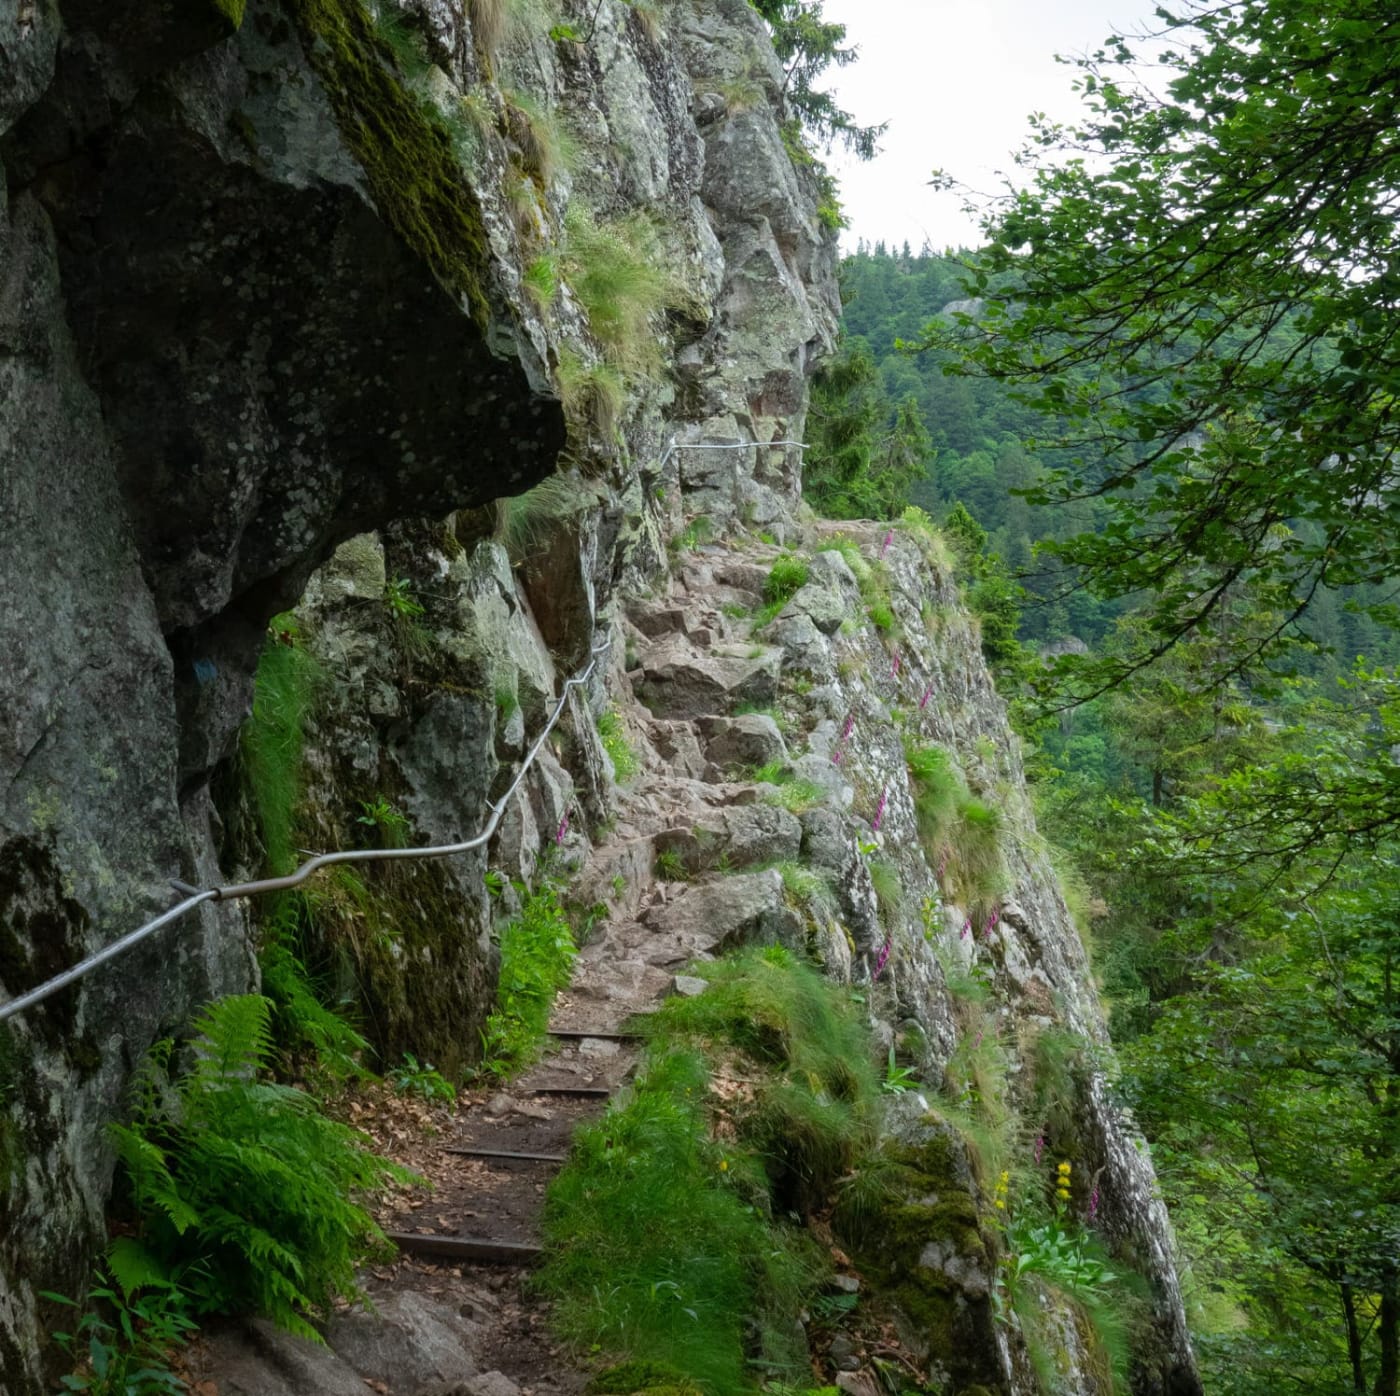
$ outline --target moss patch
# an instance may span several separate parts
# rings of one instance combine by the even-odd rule
[[[995,1276],[994,1257],[980,1225],[973,1180],[963,1145],[952,1131],[939,1129],[919,1144],[891,1147],[846,1190],[834,1219],[870,1280],[898,1307],[912,1327],[914,1343],[948,1371],[963,1392],[966,1383],[988,1382],[997,1387],[995,1324],[990,1288]]]
[[[480,329],[486,331],[490,317],[484,286],[490,251],[479,204],[456,158],[452,135],[433,107],[406,90],[397,71],[393,53],[358,0],[293,0],[293,10],[305,41],[308,56],[328,94],[342,132],[368,177],[380,213],[449,290],[463,297]]]
[[[207,0],[212,9],[227,22],[230,34],[234,33],[241,27],[245,12],[245,0]]]

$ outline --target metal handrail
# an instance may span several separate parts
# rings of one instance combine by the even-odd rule
[[[566,681],[554,710],[523,761],[508,789],[492,807],[488,822],[474,838],[454,844],[407,848],[338,851],[314,856],[289,875],[200,890],[180,881],[171,881],[174,889],[188,895],[175,906],[26,993],[0,1004],[0,1023],[42,1002],[206,902],[242,899],[298,887],[320,869],[337,864],[393,859],[429,859],[456,855],[477,849],[488,843],[513,797],[563,711],[571,689],[587,683],[611,641],[606,640],[593,648],[589,664],[582,672]],[[789,440],[731,443],[680,443],[672,437],[656,468],[660,469],[677,450],[742,450],[792,446],[807,449],[806,443]]]
[[[551,715],[525,757],[507,790],[491,807],[491,814],[481,832],[472,838],[458,843],[411,848],[349,850],[317,855],[286,876],[199,890],[181,882],[171,882],[177,891],[187,893],[186,898],[164,913],[42,984],[0,1006],[0,1022],[33,1007],[206,902],[236,900],[297,887],[322,868],[336,864],[391,859],[429,859],[455,855],[483,847],[494,834],[506,809],[567,705],[570,690],[588,683],[602,654],[610,647],[611,639],[594,647],[586,669],[566,681]]]

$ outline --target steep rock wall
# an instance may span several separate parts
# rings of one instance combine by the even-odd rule
[[[352,0],[92,4],[43,0],[0,12],[0,638],[13,659],[0,674],[0,987],[15,995],[168,905],[167,878],[214,886],[262,857],[232,764],[269,618],[301,596],[316,565],[350,534],[418,519],[376,544],[432,608],[402,664],[362,643],[375,626],[336,630],[328,611],[383,606],[327,574],[307,602],[329,616],[314,632],[334,681],[308,737],[308,838],[353,839],[361,802],[392,794],[425,834],[472,831],[494,780],[559,676],[586,652],[615,582],[653,569],[682,518],[681,464],[663,438],[774,441],[800,435],[806,371],[835,331],[834,245],[778,134],[779,75],[761,23],[741,0],[674,5],[657,29],[628,5],[603,4],[588,43],[551,41],[540,24],[479,36],[460,4],[365,10]],[[218,905],[6,1027],[0,1047],[0,1379],[11,1391],[35,1390],[43,1325],[37,1289],[82,1292],[112,1170],[104,1129],[142,1052],[210,996],[255,984],[254,936],[245,908]],[[621,415],[560,404],[562,369],[601,364],[604,351],[567,284],[544,306],[521,287],[531,261],[556,244],[575,195],[603,221],[642,208],[658,229],[687,309],[669,325],[681,401],[663,374],[633,380]],[[379,1018],[385,1051],[426,1039],[460,1055],[474,1046],[492,975],[478,865],[464,862],[390,888],[423,937],[389,946]],[[760,449],[705,459],[706,508],[718,518],[782,516],[795,502],[796,452]],[[548,476],[565,447],[595,482],[547,520],[547,541],[513,573],[481,509]],[[523,870],[573,786],[556,761],[506,830]],[[712,46],[751,76],[764,100],[732,115],[701,62]],[[573,153],[567,165],[543,162],[529,110],[562,112]],[[706,152],[738,125],[755,163],[747,194]],[[511,682],[519,710],[497,731],[496,681]],[[596,742],[573,762],[602,785]]]
[[[885,570],[899,646],[871,622],[851,568],[797,525],[800,452],[780,443],[801,436],[810,366],[830,347],[837,310],[833,246],[809,171],[791,162],[781,134],[781,77],[761,25],[744,0],[677,0],[654,16],[605,0],[585,44],[527,23],[485,37],[455,0],[383,8],[377,25],[350,0],[102,7],[73,0],[0,17],[0,146],[7,172],[0,285],[0,634],[19,662],[0,673],[0,987],[15,994],[167,904],[163,878],[211,885],[264,869],[270,846],[236,752],[260,651],[291,644],[314,665],[292,828],[300,848],[376,842],[388,808],[415,842],[472,834],[560,685],[603,638],[612,646],[485,855],[379,875],[312,907],[310,936],[358,982],[372,1039],[387,1062],[410,1049],[450,1069],[473,1055],[494,977],[485,866],[529,880],[547,849],[593,886],[645,887],[663,850],[692,858],[728,839],[741,863],[796,855],[831,879],[836,915],[788,906],[772,873],[713,893],[761,929],[817,952],[837,975],[870,983],[873,1020],[935,1080],[958,1051],[962,1026],[947,974],[976,968],[995,990],[997,1037],[1019,1062],[1047,1024],[1104,1043],[1087,966],[1027,810],[1017,752],[949,573],[914,538],[854,527],[854,546]],[[14,1391],[38,1390],[39,1287],[81,1291],[111,1172],[102,1130],[141,1051],[208,997],[254,984],[261,909],[220,906],[19,1021],[0,1041],[0,1374]],[[1099,1189],[1102,1224],[1152,1283],[1155,1338],[1138,1356],[1139,1391],[1194,1391],[1166,1226],[1147,1164],[1096,1071],[1080,1072],[1070,1125],[1045,1126]],[[568,262],[568,207],[585,202],[604,227],[644,213],[676,289],[655,331],[668,371],[632,372],[618,401],[605,400],[609,350],[564,274],[551,296],[530,288],[543,257]],[[916,1247],[896,1283],[950,1381],[1030,1392],[1026,1355],[992,1321],[988,1240],[978,1254]],[[920,848],[902,738],[912,732],[951,751],[970,785],[1002,805],[1006,886],[977,901]],[[916,1180],[959,1191],[964,1238],[990,1236],[985,1193],[953,1137],[914,1114],[890,1125]],[[812,577],[765,634],[751,637],[731,612],[759,603],[772,547],[677,547],[750,528],[803,541]],[[701,781],[777,753],[827,798],[798,816],[704,797]],[[610,704],[626,715],[656,777],[620,793],[592,717]],[[780,749],[762,721],[718,716],[741,701],[784,704],[796,728]],[[899,869],[900,906],[880,904],[868,844]],[[1098,1392],[1067,1332],[1065,1390]],[[418,67],[406,73],[390,41],[405,25]],[[522,506],[495,504],[550,477]],[[563,129],[568,158],[543,148]]]

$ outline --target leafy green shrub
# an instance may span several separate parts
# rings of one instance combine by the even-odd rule
[[[388,1077],[391,1085],[402,1094],[418,1096],[427,1101],[451,1106],[456,1104],[456,1088],[429,1062],[420,1063],[413,1054],[405,1052],[401,1064],[390,1071]]]
[[[488,1017],[484,1035],[484,1068],[503,1076],[516,1073],[534,1060],[543,1042],[556,993],[568,984],[576,949],[570,927],[553,886],[546,884],[524,897],[519,917],[508,925],[500,937],[501,960],[496,1009]]]
[[[385,605],[396,618],[406,621],[416,620],[425,614],[425,608],[417,599],[413,593],[409,579],[402,577],[386,580],[384,595]]]
[[[296,866],[295,811],[301,792],[301,769],[305,726],[322,679],[319,667],[303,647],[297,617],[288,612],[269,623],[267,640],[256,671],[252,712],[241,733],[241,780],[255,812],[264,849],[266,870],[273,875],[285,875]]]
[[[1040,1289],[1049,1289],[1070,1307],[1105,1390],[1126,1389],[1129,1361],[1129,1315],[1134,1296],[1121,1283],[1124,1277],[1113,1270],[1106,1254],[1088,1233],[1059,1219],[1015,1218],[1005,1228],[1007,1251],[999,1273],[1021,1326],[1038,1376],[1049,1387],[1061,1373],[1057,1356],[1061,1345],[1053,1328],[1048,1323]]]
[[[387,848],[406,848],[410,829],[409,820],[392,802],[381,796],[372,801],[360,801],[361,813],[354,821],[375,831],[374,836]]]
[[[257,994],[215,1001],[195,1022],[191,1065],[184,1075],[171,1074],[172,1041],[155,1044],[138,1076],[131,1124],[111,1127],[137,1221],[137,1236],[125,1251],[128,1274],[139,1266],[148,1280],[183,1286],[196,1313],[261,1313],[288,1330],[317,1339],[308,1316],[324,1312],[337,1295],[358,1296],[355,1267],[384,1240],[376,1224],[351,1196],[412,1175],[366,1150],[364,1136],[322,1115],[315,1101],[304,1092],[266,1080],[271,1052],[270,1002]]]
[[[798,557],[788,555],[778,558],[774,563],[765,581],[764,588],[765,599],[770,603],[786,603],[808,580],[809,571],[807,563]]]
[[[263,992],[272,1005],[272,1024],[278,1048],[284,1055],[283,1067],[300,1074],[318,1074],[333,1081],[364,1077],[370,1074],[362,1064],[370,1049],[367,1041],[346,1018],[325,1002],[323,993],[302,959],[301,949],[312,913],[305,893],[295,891],[276,894],[260,927],[262,941],[259,958]]]

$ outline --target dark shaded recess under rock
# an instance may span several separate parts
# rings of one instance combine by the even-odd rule
[[[538,367],[493,354],[488,334],[510,346],[512,322],[483,320],[486,261],[475,200],[464,181],[437,191],[461,226],[427,233],[396,216],[392,180],[422,181],[443,156],[443,134],[397,83],[361,13],[356,31],[334,0],[296,6],[297,18],[339,24],[335,44],[300,27],[276,5],[254,4],[237,36],[185,58],[208,34],[206,6],[190,4],[192,34],[171,36],[169,8],[154,1],[120,6],[122,25],[104,8],[69,0],[64,17],[102,27],[65,36],[51,89],[4,142],[12,188],[34,193],[56,226],[67,309],[85,370],[118,448],[118,472],[144,568],[176,660],[183,789],[201,784],[243,713],[266,619],[295,601],[312,569],[345,537],[403,515],[433,516],[526,489],[552,471],[565,437],[563,416]],[[384,157],[391,135],[394,151],[418,167],[392,171]],[[372,100],[396,105],[370,120],[360,108]],[[159,47],[131,48],[132,37],[156,35]]]

